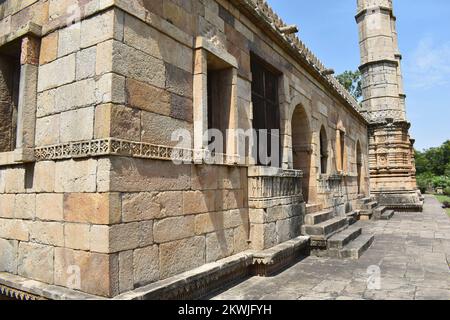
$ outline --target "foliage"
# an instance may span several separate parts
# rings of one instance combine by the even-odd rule
[[[445,194],[450,194],[450,139],[441,146],[436,148],[432,148],[422,151],[416,151],[415,156],[417,175],[417,181],[419,189],[423,192],[429,188],[443,188]]]
[[[360,71],[345,71],[345,72],[336,76],[336,78],[355,98],[355,99],[359,101],[362,97],[362,92],[361,75]]]

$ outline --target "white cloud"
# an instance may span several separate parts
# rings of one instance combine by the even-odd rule
[[[405,74],[409,84],[415,88],[421,88],[425,89],[435,87],[440,87],[450,84],[450,42],[438,43],[435,42],[432,37],[426,37],[421,40],[405,67]]]

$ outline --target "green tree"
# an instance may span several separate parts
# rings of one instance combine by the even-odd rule
[[[360,71],[346,71],[341,74],[337,75],[336,78],[355,98],[355,99],[359,101],[362,97],[362,92],[361,75]]]

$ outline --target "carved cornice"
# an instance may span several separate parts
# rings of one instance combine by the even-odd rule
[[[29,301],[32,300],[46,300],[45,298],[28,293],[20,290],[9,287],[4,285],[0,285],[0,296],[2,295],[8,298],[15,300]]]

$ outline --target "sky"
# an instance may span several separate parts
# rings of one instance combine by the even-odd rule
[[[421,150],[428,148],[440,146],[445,141],[450,139],[450,0],[394,0],[394,14],[396,15],[400,50],[403,56],[402,65],[405,89],[407,96],[407,113],[408,119],[412,124],[411,132],[412,138],[416,139],[416,149]],[[327,67],[335,69],[337,74],[347,70],[357,70],[359,62],[358,29],[354,18],[356,11],[356,0],[268,0],[269,3],[284,21],[288,24],[297,24],[300,30],[298,35],[306,44]]]

